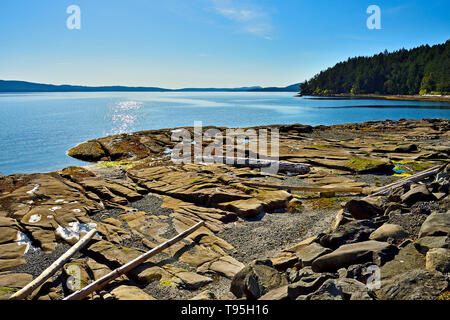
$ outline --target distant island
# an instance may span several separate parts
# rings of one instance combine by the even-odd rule
[[[384,51],[371,57],[357,57],[351,58],[315,75],[312,79],[306,81],[301,84],[301,95],[328,96],[359,96],[363,97],[368,95],[391,96],[450,95],[450,39],[444,43],[432,46],[424,45],[409,50],[403,49],[393,52]]]
[[[43,92],[299,92],[299,88],[300,84],[295,84],[285,87],[268,87],[266,88],[259,86],[232,88],[194,88],[170,89],[155,87],[139,87],[117,86],[92,86],[64,85],[43,84],[23,81],[18,81],[0,80],[0,93],[20,93]]]

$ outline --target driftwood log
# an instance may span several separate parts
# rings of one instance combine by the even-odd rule
[[[260,168],[264,168],[276,166],[280,171],[286,172],[290,172],[300,174],[305,174],[311,171],[311,165],[302,163],[297,163],[285,161],[281,161],[272,159],[256,159],[237,157],[204,156],[202,157],[194,157],[195,162],[216,163],[221,163],[234,166],[240,167]]]
[[[136,258],[128,263],[112,271],[108,274],[86,286],[80,290],[70,295],[62,300],[80,300],[86,297],[93,292],[101,289],[109,283],[120,276],[129,272],[137,267],[143,263],[151,257],[157,254],[181,240],[191,234],[205,224],[203,220],[192,227],[181,233],[175,237],[160,245]]]
[[[250,187],[262,187],[274,189],[298,191],[310,192],[333,193],[354,193],[363,194],[367,195],[366,198],[387,194],[391,189],[404,185],[420,181],[438,173],[440,171],[447,165],[447,163],[441,167],[441,165],[433,167],[410,176],[400,179],[395,182],[379,188],[374,189],[370,188],[356,187],[341,187],[337,186],[333,187],[300,187],[280,185],[250,182],[240,181],[240,183]]]
[[[442,165],[444,166],[439,165],[420,172],[405,178],[400,179],[395,182],[379,188],[374,190],[367,198],[382,195],[386,195],[392,189],[407,184],[418,182],[436,174],[444,168],[448,164]]]
[[[90,241],[97,231],[96,229],[92,229],[81,239],[65,253],[59,258],[49,267],[35,279],[19,291],[12,295],[8,300],[19,300],[24,299],[42,284],[67,262],[72,256],[86,245]]]
[[[337,186],[333,187],[299,187],[282,185],[268,184],[261,183],[245,182],[240,182],[243,184],[250,187],[261,187],[275,189],[286,190],[299,191],[310,192],[333,193],[352,193],[365,194],[369,194],[371,190],[370,188],[354,187],[341,187]]]

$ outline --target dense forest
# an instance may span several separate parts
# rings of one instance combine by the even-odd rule
[[[432,46],[425,45],[409,50],[403,49],[390,53],[386,51],[370,57],[360,57],[350,58],[346,61],[338,63],[333,67],[321,72],[308,81],[301,84],[301,93],[305,95],[315,95],[342,94],[350,93],[355,94],[400,94],[404,95],[421,94],[450,94],[450,39],[446,43]]]

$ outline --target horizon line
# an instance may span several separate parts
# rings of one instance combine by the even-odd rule
[[[130,89],[158,89],[168,91],[191,90],[199,90],[203,89],[208,90],[235,90],[240,89],[242,90],[247,89],[252,90],[276,88],[283,89],[301,84],[301,82],[285,85],[287,86],[279,85],[268,86],[256,85],[244,85],[232,87],[185,87],[171,88],[148,85],[86,85],[76,84],[60,83],[62,84],[48,83],[34,82],[25,80],[9,79],[0,79],[0,82],[13,82],[24,83],[32,85],[46,86],[55,87],[80,87],[89,89],[108,88],[116,87]]]

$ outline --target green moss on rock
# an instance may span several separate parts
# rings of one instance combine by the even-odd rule
[[[366,173],[378,171],[386,171],[390,170],[394,168],[394,164],[391,163],[393,162],[387,161],[376,160],[364,158],[351,158],[346,162],[346,166],[356,172],[361,173]]]

